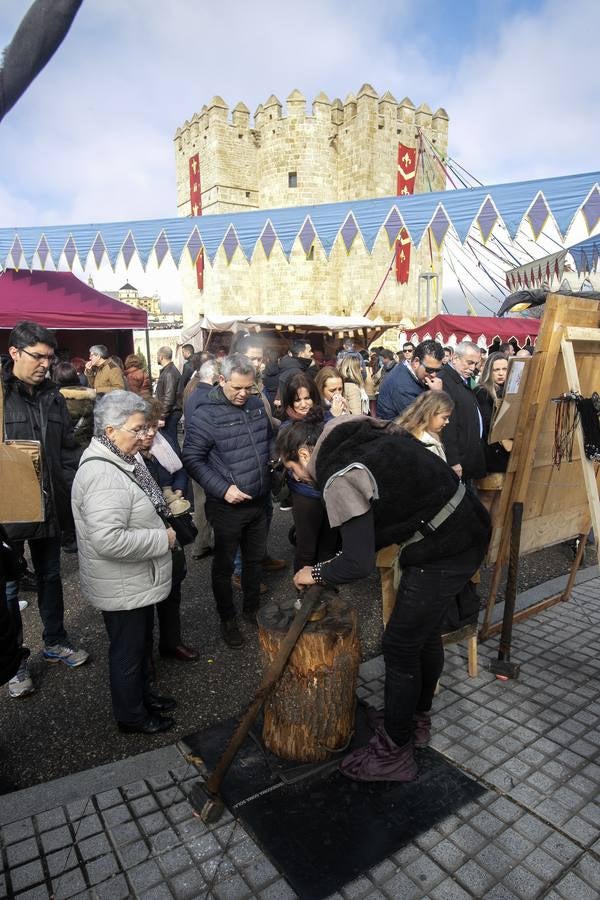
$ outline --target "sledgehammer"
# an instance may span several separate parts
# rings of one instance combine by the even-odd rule
[[[313,585],[308,588],[302,596],[301,603],[275,657],[270,664],[254,697],[242,718],[217,764],[204,783],[197,783],[190,793],[190,801],[195,815],[199,816],[205,824],[212,824],[219,820],[224,810],[224,803],[220,795],[221,785],[233,760],[248,734],[262,706],[276,685],[283,671],[301,633],[314,610],[320,604],[323,587],[319,585]]]

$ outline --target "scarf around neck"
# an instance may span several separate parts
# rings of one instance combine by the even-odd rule
[[[152,476],[143,462],[130,454],[126,454],[122,451],[104,434],[96,439],[108,450],[119,458],[133,467],[133,476],[140,487],[146,494],[159,514],[164,515],[168,515],[168,508],[160,488]]]

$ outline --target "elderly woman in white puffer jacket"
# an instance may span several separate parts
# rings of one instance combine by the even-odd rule
[[[110,688],[114,715],[120,730],[126,733],[157,734],[173,726],[174,719],[159,714],[175,709],[175,700],[153,694],[150,687],[149,662],[146,652],[148,630],[152,629],[154,605],[168,596],[171,588],[171,549],[175,542],[175,532],[165,526],[161,515],[167,512],[162,492],[143,464],[135,458],[146,430],[148,404],[135,393],[114,390],[97,401],[94,416],[94,437],[82,456],[72,489],[72,506],[77,535],[81,589],[85,599],[102,612],[109,639]]]

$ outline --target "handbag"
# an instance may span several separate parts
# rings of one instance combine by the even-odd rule
[[[7,524],[38,523],[43,522],[45,516],[43,488],[42,483],[41,442],[33,440],[5,440],[4,411],[4,395],[3,386],[0,382],[0,484],[12,486],[17,491],[18,501],[16,503],[13,491],[3,490],[0,494],[0,522]]]
[[[163,520],[167,526],[172,528],[175,531],[178,543],[183,547],[193,543],[198,535],[198,530],[196,527],[190,512],[185,512],[175,516],[162,516]]]

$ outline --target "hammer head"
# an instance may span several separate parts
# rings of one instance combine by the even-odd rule
[[[489,663],[489,671],[494,674],[504,679],[514,679],[518,678],[520,670],[520,665],[506,660],[495,660]]]
[[[206,824],[213,824],[217,822],[223,814],[225,807],[223,801],[220,796],[209,791],[205,783],[196,783],[190,793],[190,801],[194,814],[199,817]]]

